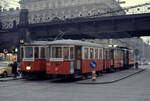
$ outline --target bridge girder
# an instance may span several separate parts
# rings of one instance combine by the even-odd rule
[[[31,36],[34,35],[34,37],[56,37],[60,32],[61,30],[64,34],[64,38],[72,38],[70,37],[77,39],[86,38],[90,39],[97,38],[128,38],[132,37],[149,36],[150,34],[150,14],[147,13],[148,14],[125,15],[123,16],[106,17],[92,18],[88,18],[74,19],[63,21],[58,21],[40,24],[32,24],[28,25],[28,27],[31,32]],[[40,33],[42,34],[39,34]],[[75,36],[77,37],[74,37]]]

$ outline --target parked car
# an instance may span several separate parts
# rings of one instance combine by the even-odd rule
[[[10,76],[8,75],[12,75],[12,67],[11,66],[12,62],[7,62],[3,61],[1,62],[0,63],[0,76],[5,77]],[[19,68],[16,69],[19,71]]]

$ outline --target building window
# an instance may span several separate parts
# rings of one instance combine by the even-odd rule
[[[74,17],[74,15],[71,15],[71,17]]]

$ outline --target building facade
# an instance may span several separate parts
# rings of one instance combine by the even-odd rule
[[[20,10],[19,8],[14,9],[12,8],[8,10],[5,9],[1,10],[0,11],[0,21],[2,24],[2,29],[10,29],[14,27],[14,25],[18,25],[19,24],[19,20]]]
[[[117,10],[120,9],[120,5],[114,0],[20,0],[20,5],[21,9],[28,9],[29,12],[28,19],[29,24],[33,24],[40,23],[49,22],[55,19],[63,20],[68,19],[80,17],[97,16],[108,16],[123,15],[125,14],[124,11],[117,12],[113,13],[106,13],[113,10]],[[8,11],[6,10],[5,9],[0,11],[0,17],[2,24],[2,29],[8,29],[13,28],[14,23],[19,24],[19,15],[20,11],[17,7],[17,9],[9,9]]]
[[[20,3],[22,9],[28,9],[29,11],[29,23],[33,24],[34,23],[41,23],[48,22],[56,18],[62,20],[73,18],[82,17],[92,16],[96,15],[107,16],[119,15],[123,15],[124,13],[123,11],[109,14],[102,14],[113,10],[121,9],[120,8],[120,7],[116,1],[114,0],[43,0],[45,1],[37,0],[21,0]]]

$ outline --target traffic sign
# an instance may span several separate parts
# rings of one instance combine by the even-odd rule
[[[7,51],[9,50],[5,49],[3,50],[4,54],[7,54],[9,52]]]
[[[92,68],[96,68],[97,66],[96,62],[94,61],[93,60],[90,64],[91,69]]]

